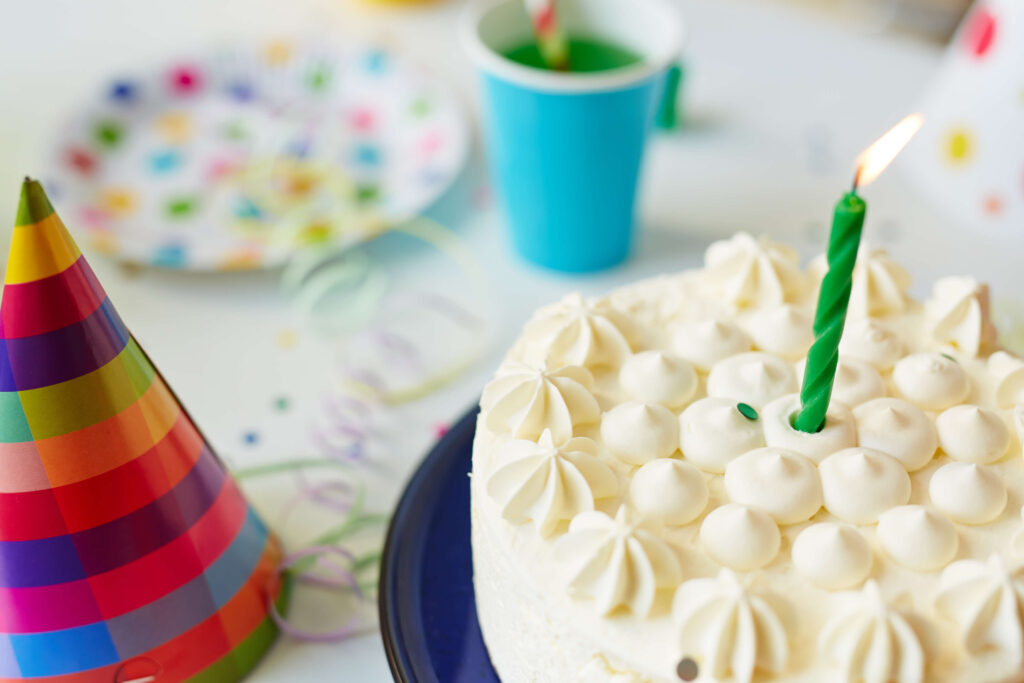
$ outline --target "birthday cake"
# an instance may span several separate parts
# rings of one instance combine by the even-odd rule
[[[495,669],[505,682],[660,683],[683,681],[1004,681],[1024,679],[1024,528],[1024,473],[1020,437],[1024,421],[1024,361],[997,347],[985,286],[966,276],[940,279],[922,304],[908,296],[909,275],[883,252],[862,247],[858,256],[831,400],[823,429],[810,433],[793,427],[824,263],[819,259],[802,269],[793,249],[742,233],[709,247],[703,268],[638,282],[597,300],[572,295],[535,313],[483,394],[473,453],[472,530],[476,601],[481,628]]]

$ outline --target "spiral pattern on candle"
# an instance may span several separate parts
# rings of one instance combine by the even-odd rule
[[[838,347],[842,335],[852,287],[852,275],[858,251],[863,220],[843,221],[836,220],[833,229],[841,232],[830,236],[827,260],[829,269],[822,282],[813,328],[816,340],[809,350],[801,393],[801,408],[793,423],[796,429],[806,432],[818,432],[824,427],[826,413],[831,397],[838,360]],[[856,196],[846,196],[836,213],[856,202],[857,206],[862,203]]]

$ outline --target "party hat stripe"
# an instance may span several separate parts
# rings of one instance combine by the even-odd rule
[[[20,674],[25,677],[50,676],[99,667],[117,662],[119,658],[105,622],[100,622],[86,626],[28,635],[8,635],[19,666]]]
[[[266,550],[266,531],[250,511],[241,530],[229,547],[204,574],[171,593],[137,610],[107,621],[111,636],[121,657],[125,659],[142,654],[199,624],[214,614],[240,592],[256,570]]]
[[[123,412],[97,424],[72,433],[37,441],[36,446],[51,485],[57,487],[75,483],[109,471],[139,457],[161,440],[174,425],[183,412],[164,383],[157,378],[139,400]]]
[[[289,598],[288,583],[278,582],[272,594],[268,596],[274,569],[281,559],[280,548],[271,537],[267,542],[257,568],[234,597],[220,611],[176,638],[145,653],[140,657],[163,663],[164,677],[170,680],[186,680],[215,665],[234,644],[227,635],[224,626],[226,621],[251,635],[262,629],[277,630],[263,610],[257,612],[252,609],[254,595],[263,605],[269,596],[274,599],[280,611],[285,612]],[[36,674],[35,683],[109,683],[122,665],[118,662],[87,670],[63,668],[65,673],[51,672],[59,667],[49,665],[49,674]],[[17,677],[27,675],[19,664],[12,640],[16,638],[22,643],[31,636],[0,636],[0,676]],[[14,683],[19,678],[0,678],[0,683]]]
[[[131,336],[108,299],[87,318],[63,328],[29,337],[0,339],[0,363],[10,363],[10,372],[0,368],[0,391],[25,391],[51,386],[86,375],[106,365],[125,349]]]
[[[65,535],[70,533],[53,489],[40,489],[33,491],[14,493],[0,493],[0,541],[23,541]]]
[[[78,581],[46,586],[10,588],[0,588],[0,633],[30,633],[71,628],[128,614],[178,590],[201,575],[228,549],[240,531],[247,517],[247,505],[231,481],[227,480],[216,501],[188,532],[155,551],[119,568]]]
[[[201,437],[184,414],[180,414],[171,429],[158,443],[138,457],[112,470],[82,481],[52,489],[54,495],[67,527],[67,532],[76,532],[95,527],[126,515],[148,504],[155,498],[161,496],[178,484],[191,469],[203,451],[204,445]],[[0,540],[18,540],[6,534],[13,533],[16,523],[4,519],[2,502],[6,496],[0,495]]]
[[[0,634],[0,677],[19,676],[20,669],[9,637],[4,634]]]
[[[0,338],[22,338],[50,332],[73,324],[90,316],[107,298],[103,289],[84,257],[80,257],[67,269],[50,277],[23,284],[9,284],[4,287],[0,309]]]
[[[0,392],[0,444],[26,442],[32,441],[32,434],[20,402],[20,398],[16,392]],[[7,381],[4,377],[0,381]]]
[[[0,439],[0,492],[7,493],[42,490],[49,488],[49,481],[38,452],[35,442],[30,441],[17,443],[4,443]],[[0,397],[0,423],[2,423],[3,401]],[[20,410],[20,401],[16,404]]]
[[[132,339],[120,354],[97,370],[68,381],[41,388],[18,392],[25,415],[34,438],[38,441],[84,429],[120,413],[137,401],[152,383],[155,372],[138,347]]]
[[[92,624],[104,619],[88,581],[83,580],[49,586],[16,588],[0,588],[0,632],[11,634],[24,634],[60,630]]]
[[[57,275],[71,266],[82,254],[57,215],[52,214],[39,222],[15,227],[12,236],[4,285],[18,284],[32,282]]]
[[[64,580],[73,580],[102,573],[128,564],[181,536],[209,509],[225,481],[226,474],[213,457],[201,458],[190,473],[177,487],[148,505],[128,515],[98,527],[68,535],[24,541],[0,541],[0,586],[19,587],[40,586],[61,582],[51,580],[58,568],[41,575],[37,568],[48,561],[49,553],[59,552],[66,555],[69,540],[76,552],[76,562],[66,570],[76,574]]]
[[[179,588],[200,575],[219,557],[224,553],[236,537],[246,519],[247,508],[244,500],[234,486],[227,483],[211,508],[185,535],[130,564],[88,579],[103,618],[109,619],[137,609]]]
[[[255,578],[263,580],[256,585],[265,593],[269,578],[268,567],[275,551],[258,519],[250,513],[235,540],[204,576],[200,576],[174,591],[138,609],[115,618],[77,627],[26,634],[9,634],[9,638],[23,675],[40,676],[58,675],[138,656],[169,642],[206,622],[235,598],[245,600],[245,586]],[[227,594],[223,602],[218,603],[210,587],[209,571],[217,571],[223,579],[231,581],[220,586]],[[83,665],[81,648],[101,647],[102,651],[91,666]],[[217,649],[222,653],[232,649],[218,623],[218,631],[225,642]],[[237,571],[226,571],[222,565],[238,563]]]

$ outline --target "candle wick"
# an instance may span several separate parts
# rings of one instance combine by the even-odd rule
[[[860,163],[856,168],[854,176],[852,185],[851,194],[856,194],[859,184],[863,168],[863,167]]]

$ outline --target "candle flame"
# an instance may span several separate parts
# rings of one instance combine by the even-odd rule
[[[922,126],[924,118],[919,112],[908,116],[902,120],[870,146],[858,157],[856,177],[854,185],[863,187],[874,181],[890,164]]]

